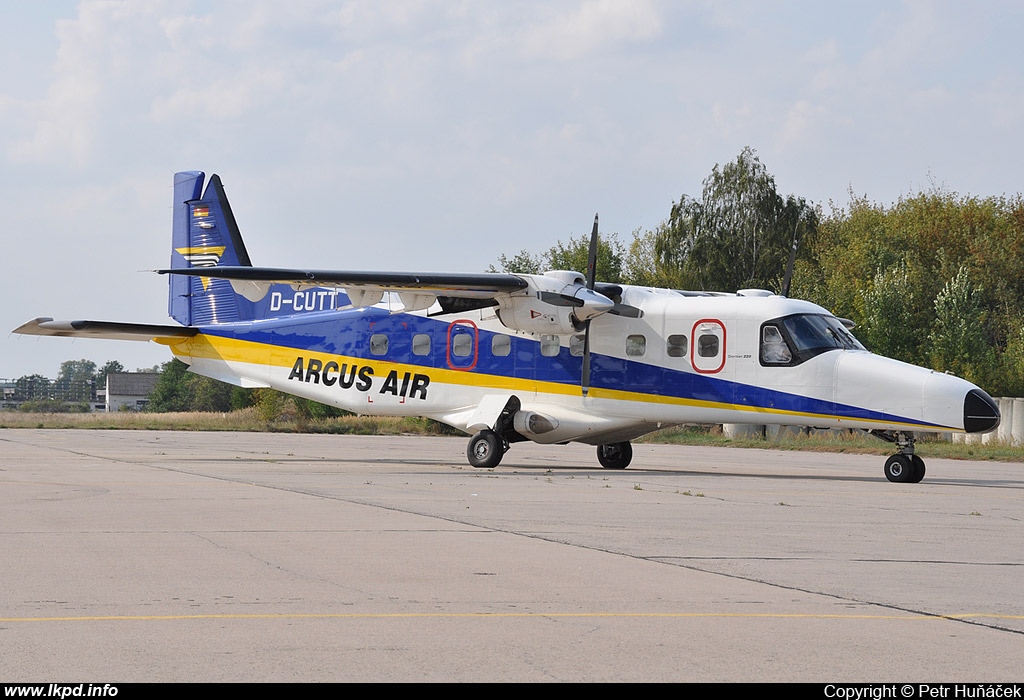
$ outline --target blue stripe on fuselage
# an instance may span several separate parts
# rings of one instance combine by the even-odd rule
[[[453,369],[448,360],[448,340],[450,317],[441,320],[369,307],[296,317],[235,324],[219,324],[200,328],[204,334],[305,351],[406,364],[428,368]],[[689,372],[593,353],[591,359],[591,387],[731,405],[739,407],[922,425],[929,424],[899,416]],[[471,373],[571,385],[579,384],[582,371],[582,358],[574,356],[564,346],[556,356],[542,357],[537,340],[511,335],[511,353],[507,356],[494,356],[491,351],[492,340],[499,333],[479,329],[476,364]],[[378,333],[388,335],[388,351],[381,355],[370,355],[370,336]],[[411,349],[414,334],[427,334],[431,342],[429,355],[414,355]]]

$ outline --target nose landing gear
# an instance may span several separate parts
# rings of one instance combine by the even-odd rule
[[[900,431],[871,431],[871,434],[879,438],[895,444],[899,452],[886,460],[884,467],[884,473],[889,482],[906,483],[918,483],[925,477],[926,469],[924,461],[914,453],[915,445],[915,437],[912,433]]]

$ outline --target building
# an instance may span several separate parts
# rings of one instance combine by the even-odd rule
[[[106,382],[106,411],[143,411],[148,403],[148,396],[153,390],[161,374],[152,372],[116,373],[107,373]]]

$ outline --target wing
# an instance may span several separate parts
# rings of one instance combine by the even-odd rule
[[[51,318],[37,318],[18,327],[12,332],[27,335],[77,337],[142,341],[191,337],[198,333],[198,329],[179,326],[126,323],[87,320],[55,321]]]
[[[417,292],[467,298],[493,298],[496,294],[516,292],[528,288],[530,284],[523,278],[512,274],[496,273],[418,273],[351,271],[305,270],[236,266],[216,266],[212,267],[156,270],[160,274],[173,274],[228,279],[232,281],[278,283],[322,287],[332,287],[381,290],[399,292]]]
[[[343,288],[354,306],[372,306],[381,300],[385,292],[397,292],[407,312],[429,308],[438,298],[488,300],[528,289],[531,285],[525,278],[511,274],[497,273],[425,273],[307,270],[237,266],[212,266],[156,270],[160,274],[169,274],[228,279],[235,291],[251,301],[263,299],[273,284],[290,284],[297,288],[328,287]]]

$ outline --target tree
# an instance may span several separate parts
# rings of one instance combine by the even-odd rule
[[[64,361],[61,365],[58,376],[53,385],[54,398],[61,401],[82,402],[87,402],[95,398],[95,386],[96,366],[94,362],[85,359]]]
[[[189,410],[189,400],[187,378],[188,365],[175,358],[162,365],[160,375],[153,390],[150,394],[146,410],[153,412],[179,412]]]
[[[858,330],[858,335],[868,348],[879,354],[909,362],[915,362],[923,339],[923,329],[913,323],[912,311],[906,301],[911,296],[909,279],[905,266],[900,265],[886,270],[879,270],[874,277],[873,284],[863,292],[863,323]]]
[[[545,256],[547,263],[547,269],[570,270],[586,274],[590,247],[590,234],[582,234],[578,237],[570,237],[566,245],[560,240],[549,249]],[[620,283],[624,281],[622,277],[623,260],[625,253],[623,246],[618,240],[617,234],[599,238],[598,243],[596,268],[598,281]]]
[[[957,373],[996,394],[1009,395],[1024,393],[1024,316],[1024,203],[1020,197],[965,197],[938,189],[903,198],[889,206],[869,202],[866,198],[852,196],[848,207],[834,210],[822,222],[815,238],[796,293],[858,323],[857,334],[874,350],[911,362]]]
[[[510,258],[503,253],[498,259],[498,268],[490,264],[488,272],[519,272],[523,274],[540,274],[547,270],[572,270],[587,274],[587,260],[590,255],[590,234],[582,234],[578,237],[570,236],[567,244],[563,244],[560,240],[545,253],[536,255],[526,251],[520,251]],[[602,237],[597,241],[597,277],[599,281],[618,282],[626,281],[623,277],[623,262],[626,256],[626,251],[618,240],[618,234],[613,232],[610,236]]]
[[[984,314],[980,302],[980,291],[972,285],[966,267],[961,267],[954,278],[948,281],[935,299],[935,319],[929,339],[931,343],[932,365],[937,370],[951,372],[972,381],[980,381],[979,375],[985,372],[991,354],[984,333]]]
[[[590,237],[588,233],[577,237],[570,236],[568,243],[564,243],[560,240],[545,253],[533,254],[524,249],[509,259],[504,253],[499,256],[498,268],[491,264],[488,271],[529,274],[540,274],[547,270],[569,270],[586,274],[589,254]],[[616,234],[600,238],[598,243],[597,276],[599,281],[618,283],[623,282],[623,263],[625,251]]]
[[[504,254],[499,255],[498,268],[493,265],[489,267],[489,272],[497,272],[531,274],[539,274],[543,272],[543,268],[545,264],[544,256],[532,254],[525,250],[522,250],[511,258],[509,258]]]
[[[735,161],[720,168],[716,165],[704,183],[700,202],[684,195],[672,207],[669,218],[656,234],[655,250],[662,277],[674,278],[678,286],[696,289],[728,291],[751,287],[780,289],[794,239],[806,245],[818,229],[818,211],[802,198],[790,196],[784,200],[777,192],[774,179],[751,148],[745,147]]]
[[[152,412],[181,412],[190,411],[213,412],[227,412],[252,405],[252,391],[238,387],[206,377],[188,372],[188,365],[175,358],[169,362],[163,364],[156,384],[150,395],[146,410]]]
[[[126,371],[124,366],[118,360],[109,360],[96,374],[95,384],[98,388],[102,387],[105,388],[107,375],[113,373],[122,373]]]

